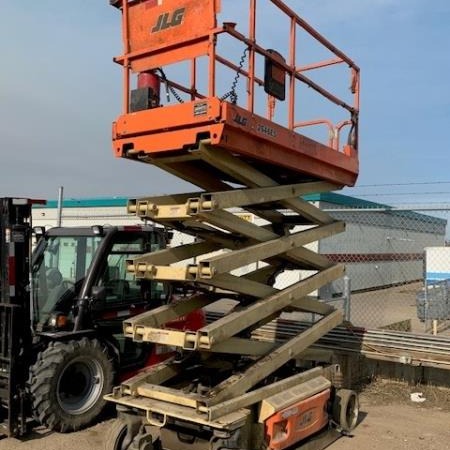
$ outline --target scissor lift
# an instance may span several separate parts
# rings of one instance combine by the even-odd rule
[[[335,190],[354,183],[358,173],[357,140],[358,132],[359,68],[280,0],[248,1],[248,37],[233,23],[216,24],[222,3],[217,0],[171,0],[111,1],[122,11],[125,53],[115,60],[124,66],[124,113],[113,125],[113,145],[116,156],[153,164],[203,189],[199,192],[136,199],[129,202],[128,212],[196,237],[193,243],[145,255],[129,262],[129,270],[138,278],[175,283],[191,293],[188,298],[145,313],[123,323],[125,334],[134,340],[172,346],[179,350],[178,356],[123,383],[107,398],[117,404],[122,418],[111,435],[109,447],[124,450],[159,448],[186,448],[187,441],[199,448],[284,449],[301,443],[303,448],[322,448],[337,436],[336,430],[349,430],[356,424],[357,400],[353,391],[339,390],[342,377],[336,364],[302,371],[291,361],[312,358],[307,349],[322,336],[342,322],[341,312],[309,295],[344,274],[344,266],[334,264],[312,249],[314,242],[345,230],[343,224],[301,198],[305,194]],[[287,311],[301,311],[320,317],[308,329],[281,345],[251,339],[251,331]],[[335,124],[321,118],[296,123],[296,92],[298,84],[306,85],[345,111],[349,117]],[[284,59],[278,51],[266,50],[256,42],[259,7],[273,8],[288,21],[290,35]],[[234,311],[194,332],[169,329],[164,324],[225,297],[239,302]],[[336,65],[349,67],[353,105],[346,103],[308,78],[305,72]],[[296,47],[300,30],[308,34],[333,54],[333,58],[305,66],[298,66]],[[245,48],[239,66],[219,55],[220,39],[225,36]],[[283,290],[274,287],[275,277],[289,268],[313,273]],[[329,138],[324,144],[298,133],[297,129],[325,124],[329,129]],[[230,92],[218,96],[220,67],[234,71],[235,80]],[[264,225],[258,225],[233,214],[233,207],[264,220]],[[264,118],[255,100],[259,89],[268,94]],[[238,78],[246,82],[245,105],[238,101]],[[160,97],[161,84],[179,103],[164,103]],[[275,109],[283,100],[285,124],[275,119]],[[340,131],[348,126],[348,143],[340,147]],[[133,72],[137,74],[137,89],[129,89]],[[160,430],[158,436],[146,426],[155,424]],[[187,64],[188,70],[177,70],[177,64]],[[263,60],[264,76],[257,74]],[[174,75],[166,76],[167,65]]]

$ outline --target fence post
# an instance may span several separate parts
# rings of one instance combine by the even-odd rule
[[[63,186],[60,186],[58,192],[57,214],[57,227],[61,227],[62,223],[62,219],[63,199]]]
[[[345,321],[350,322],[351,314],[351,283],[350,279],[346,274],[343,278],[343,287],[344,313],[344,317]]]

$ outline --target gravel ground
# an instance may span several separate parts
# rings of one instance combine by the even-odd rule
[[[450,450],[450,390],[427,387],[411,387],[401,383],[379,381],[368,386],[360,396],[361,409],[360,422],[354,432],[352,437],[341,439],[328,448],[331,450],[438,450]],[[422,403],[415,403],[410,400],[410,393],[421,392],[426,400]]]
[[[361,401],[360,423],[354,431],[353,436],[342,438],[330,446],[331,450],[450,450],[450,392],[442,389],[430,388],[419,389],[427,400],[423,403],[413,403],[410,399],[410,393],[419,390],[399,383],[392,383],[376,382],[367,387],[360,397]],[[0,441],[0,450],[103,450],[103,440],[112,421],[107,421],[80,432],[68,434],[62,434],[47,432],[42,429],[37,431],[26,440],[4,439]]]

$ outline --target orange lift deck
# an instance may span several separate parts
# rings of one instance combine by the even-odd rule
[[[242,0],[234,14],[239,18],[248,14],[247,34],[242,33],[236,23],[228,22],[219,25],[217,17],[221,10],[221,0],[133,0],[114,2],[122,11],[124,54],[114,60],[123,66],[123,113],[113,125],[113,143],[115,155],[157,165],[197,185],[211,168],[200,153],[195,152],[201,140],[207,140],[212,151],[220,149],[242,158],[283,184],[305,180],[327,180],[338,187],[354,185],[358,174],[359,69],[352,60],[317,32],[280,0]],[[268,5],[284,16],[288,32],[283,48],[265,49],[256,40],[257,35],[270,35],[270,30],[258,25],[265,21],[258,8]],[[351,101],[346,103],[307,76],[336,65],[343,65],[344,72],[349,71]],[[337,123],[322,117],[299,121],[298,117],[304,117],[308,107],[300,96],[300,86],[307,86],[342,112]],[[305,35],[329,53],[331,58],[301,66],[300,43]],[[328,127],[326,142],[320,142],[302,135],[301,131],[315,127]],[[231,61],[219,53],[225,47],[243,50],[241,61]],[[173,98],[171,103],[163,102],[160,88]],[[213,171],[216,177],[231,181],[230,174],[218,174],[216,166]],[[339,144],[342,131],[347,131],[348,138],[344,145]],[[224,94],[224,82],[232,83],[231,90]],[[134,74],[137,78],[137,89],[130,89]],[[237,92],[238,84],[244,86],[243,95]],[[281,120],[273,120],[276,111]]]
[[[345,388],[336,356],[311,347],[323,336],[343,321],[342,312],[317,296],[323,286],[343,276],[345,268],[316,252],[318,241],[345,230],[345,224],[301,198],[304,194],[334,190],[355,184],[358,174],[359,69],[354,63],[280,0],[110,0],[122,13],[124,54],[114,60],[123,66],[123,114],[113,123],[113,148],[116,156],[154,165],[201,188],[198,192],[130,199],[127,212],[195,237],[190,243],[143,255],[127,262],[127,270],[137,278],[167,283],[185,296],[123,322],[125,336],[137,342],[146,342],[178,349],[178,356],[152,367],[117,386],[106,398],[117,405],[120,417],[110,432],[106,447],[115,450],[171,449],[320,450],[356,425],[358,413],[357,393]],[[305,328],[287,341],[260,341],[254,331],[285,313],[300,312],[307,322]],[[196,331],[171,329],[170,322],[188,313],[223,300],[234,308]],[[286,271],[296,271],[298,282],[279,288],[276,279]],[[319,54],[319,61],[307,62],[312,53],[303,46],[307,40]],[[346,87],[343,100],[323,86]],[[337,74],[344,75],[338,83]]]

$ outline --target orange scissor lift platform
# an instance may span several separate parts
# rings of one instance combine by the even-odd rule
[[[124,66],[124,113],[112,126],[115,156],[139,159],[156,165],[179,166],[175,161],[183,161],[183,156],[189,155],[201,139],[208,139],[211,147],[223,149],[257,166],[262,172],[271,174],[284,183],[315,179],[329,181],[339,186],[355,184],[358,172],[357,141],[359,96],[359,69],[351,60],[315,31],[280,1],[269,1],[286,15],[290,23],[290,35],[285,47],[286,61],[273,52],[264,49],[256,42],[257,18],[256,2],[250,2],[248,36],[240,33],[234,23],[228,22],[218,26],[217,19],[221,4],[218,0],[188,0],[138,1],[123,4],[123,26],[125,53],[114,60]],[[187,63],[180,68],[186,80],[185,84],[166,79],[161,81],[188,96],[181,103],[130,112],[130,72],[143,73],[182,62]],[[349,114],[334,126],[329,119],[319,118],[300,122],[296,121],[296,91],[299,84],[307,86]],[[304,74],[335,65],[349,66],[352,95],[352,105],[348,104],[317,84]],[[304,66],[298,66],[296,52],[298,29],[304,30],[332,53],[333,58]],[[228,68],[245,80],[246,90],[242,104],[232,100],[237,93],[230,90],[228,97],[218,94],[218,77],[224,75],[223,68]],[[257,88],[262,86],[285,97],[282,124],[272,120],[275,97],[268,95],[264,116],[257,114],[256,102]],[[247,52],[248,68],[240,67],[219,54],[221,38],[226,36],[235,46],[243,46]],[[298,133],[301,129],[320,124],[329,127],[329,139],[323,144]],[[266,77],[257,73],[257,57],[273,63]],[[350,138],[348,144],[339,149],[339,134],[344,127],[350,127]],[[187,173],[176,173],[183,178],[194,181],[189,173],[192,167],[203,169],[203,165],[196,161],[187,167]],[[153,31],[158,23],[165,20],[166,28],[158,31]]]
[[[355,184],[358,173],[359,68],[280,0],[241,1],[239,12],[235,2],[212,0],[111,0],[122,13],[124,54],[114,60],[124,67],[124,112],[113,125],[113,148],[116,156],[154,165],[203,189],[198,192],[133,199],[128,204],[129,213],[194,236],[194,242],[145,255],[129,262],[128,270],[138,278],[182,286],[188,298],[147,312],[124,323],[124,334],[135,341],[174,346],[184,354],[181,360],[171,359],[121,384],[107,399],[119,405],[122,420],[109,437],[112,449],[134,450],[151,441],[165,448],[162,437],[177,441],[180,430],[204,449],[229,448],[280,450],[291,448],[321,449],[338,436],[337,430],[350,430],[356,422],[357,400],[354,392],[341,389],[339,368],[333,363],[305,371],[303,363],[292,371],[291,361],[320,360],[320,355],[311,354],[310,346],[342,321],[342,313],[314,296],[321,287],[344,275],[344,268],[314,251],[316,241],[343,231],[345,225],[301,198],[304,194],[333,190]],[[287,311],[299,311],[311,316],[311,327],[286,342],[262,342],[250,337],[252,331]],[[165,323],[224,298],[234,300],[239,305],[226,315],[196,331],[169,329]],[[305,74],[340,66],[349,72],[351,101],[343,101]],[[306,87],[340,111],[331,113],[337,124],[322,117],[299,120],[302,88]],[[263,45],[270,36],[259,25],[268,9],[285,19],[286,41],[283,48],[268,49]],[[330,58],[300,66],[298,50],[303,33],[330,54]],[[300,280],[284,289],[275,287],[275,279],[286,270],[299,270]],[[242,32],[236,23],[228,21],[218,25],[218,18],[231,4],[230,16],[248,17]],[[327,131],[324,142],[299,133],[321,127]],[[155,424],[161,431],[157,438],[145,426]],[[186,441],[180,440],[166,448],[186,448]],[[245,220],[232,212],[237,208],[251,219]],[[341,145],[341,131],[348,130],[346,143]],[[223,52],[237,55],[235,60],[223,57]],[[231,90],[224,89],[224,80],[231,80]],[[137,88],[131,89],[133,77],[137,78]],[[165,89],[166,102],[160,97]]]

